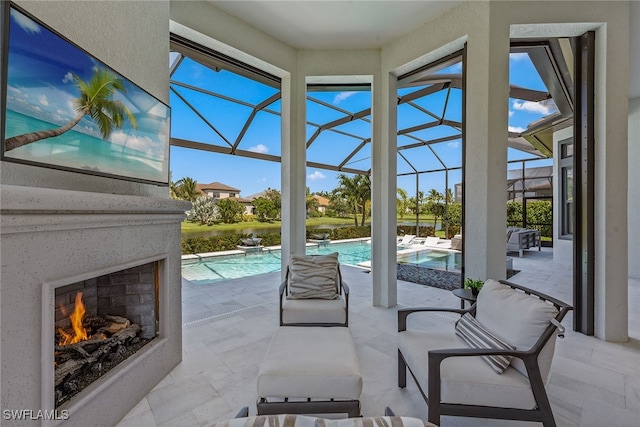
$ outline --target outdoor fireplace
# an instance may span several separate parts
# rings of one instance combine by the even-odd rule
[[[156,261],[133,267],[59,287],[55,289],[55,348],[54,352],[55,386],[55,408],[67,401],[122,362],[134,354],[158,335],[157,327],[159,323],[157,307],[157,296],[158,286]]]
[[[98,419],[104,425],[114,425],[175,367],[181,359],[182,316],[181,311],[181,273],[180,223],[190,204],[159,197],[112,194],[33,187],[1,185],[0,245],[2,266],[0,285],[2,304],[0,337],[2,408],[8,410],[65,414],[64,427],[94,425]],[[60,350],[60,328],[67,334],[79,292],[86,312],[82,323],[89,327],[93,317],[102,318],[96,330],[86,333],[89,342],[100,328],[107,328],[106,338],[112,338],[124,324],[125,335],[108,342],[108,355],[96,357],[98,366],[78,369],[72,374],[58,375],[58,381],[72,381],[66,388],[76,388],[79,374],[94,371],[95,378],[76,394],[59,397],[56,388],[55,352]],[[105,343],[88,343],[66,344],[87,360]],[[55,421],[34,420],[17,422],[3,419],[3,425],[56,425]],[[125,359],[118,360],[127,350],[120,341],[140,346]],[[118,361],[108,372],[104,367],[112,359]],[[58,365],[66,363],[58,353]]]

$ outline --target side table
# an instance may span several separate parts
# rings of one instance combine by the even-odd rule
[[[477,298],[477,296],[472,294],[471,290],[462,288],[457,288],[459,289],[454,289],[452,292],[455,296],[461,299],[461,308],[464,309],[465,307],[465,301],[467,301],[471,303],[472,304],[476,302]]]

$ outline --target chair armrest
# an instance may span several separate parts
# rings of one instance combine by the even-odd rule
[[[406,330],[407,317],[411,314],[419,312],[448,312],[457,313],[462,315],[468,312],[475,314],[476,303],[467,309],[444,308],[434,307],[417,307],[402,309],[398,310],[398,333]]]
[[[434,405],[439,405],[441,401],[441,372],[440,368],[443,360],[449,357],[482,356],[489,355],[496,355],[511,356],[519,358],[524,362],[534,395],[544,391],[544,387],[538,363],[538,352],[531,350],[524,351],[512,350],[483,349],[467,348],[457,348],[455,349],[437,349],[428,351],[428,392],[429,402]]]
[[[341,287],[342,287],[345,299],[345,311],[346,309],[345,316],[345,326],[348,326],[349,316],[349,287],[345,282],[341,280]]]
[[[343,280],[341,283],[341,288],[343,289],[343,293],[347,296],[349,295],[349,286]]]
[[[283,301],[286,289],[287,279],[286,279],[280,284],[279,289],[279,320],[280,326],[283,326]]]

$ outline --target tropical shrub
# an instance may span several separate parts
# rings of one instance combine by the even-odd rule
[[[449,225],[448,229],[449,230],[445,230],[445,233],[447,233],[446,238],[448,239],[452,239],[455,235],[460,234],[460,226],[454,225]]]
[[[258,221],[264,222],[272,220],[277,218],[279,214],[279,210],[275,204],[274,200],[264,197],[259,197],[253,200],[253,202],[255,209],[254,211]]]
[[[281,244],[281,234],[279,233],[265,233],[263,234],[258,234],[257,237],[262,239],[261,244],[261,245],[266,246],[276,246]]]
[[[349,227],[344,227],[338,228],[331,230],[330,238],[336,240],[356,238],[371,237],[371,226],[351,226]],[[325,232],[323,231],[315,230],[314,233]]]
[[[198,221],[202,224],[209,225],[219,220],[220,219],[220,215],[214,199],[209,197],[200,197],[193,202],[191,210],[187,212],[187,219],[194,221]]]
[[[542,237],[552,237],[552,203],[548,200],[538,200],[540,201],[529,200],[527,203],[527,213],[526,211],[527,222],[526,227],[530,229],[535,229],[540,231]],[[523,227],[523,202],[511,201],[507,203],[507,226]]]
[[[397,225],[397,235],[401,236],[407,234],[416,235],[419,237],[424,237],[435,236],[435,231],[434,227],[430,226],[419,226],[419,236],[416,232],[416,228],[414,224],[413,226],[407,225]]]
[[[219,200],[217,204],[220,215],[221,220],[225,223],[231,223],[238,222],[242,218],[242,214],[245,212],[245,208],[239,201],[232,198],[224,198]]]
[[[448,207],[448,219],[450,228],[453,225],[458,227],[462,225],[462,204],[458,202],[456,203],[450,203]]]

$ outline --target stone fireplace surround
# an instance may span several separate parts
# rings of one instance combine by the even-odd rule
[[[53,365],[55,293],[56,288],[147,263],[157,261],[159,286],[159,337],[57,410],[68,410],[69,418],[61,423],[66,426],[111,425],[116,423],[181,361],[181,323],[180,223],[189,204],[168,199],[30,187],[2,185],[0,189],[0,249],[1,253],[0,294],[0,354],[1,358],[0,383],[3,410],[53,410]],[[54,425],[40,420],[15,421],[3,420],[2,425]]]

